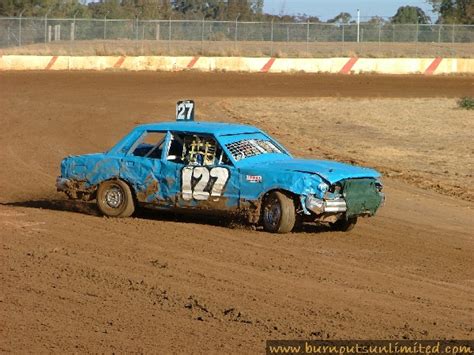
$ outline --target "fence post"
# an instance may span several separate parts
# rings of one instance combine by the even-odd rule
[[[307,28],[306,45],[306,52],[309,53],[309,43],[310,27],[310,21],[308,20],[307,24]]]
[[[234,45],[234,49],[238,48],[237,47],[238,31],[238,20],[240,16],[240,12],[236,18],[235,23],[235,30]]]
[[[73,19],[73,24],[72,22],[71,27],[70,40],[73,41],[75,40],[76,24],[76,17],[78,13],[78,11],[77,10],[74,14]]]
[[[145,21],[142,26],[142,30],[141,47],[141,54],[144,55],[144,49],[145,33]],[[138,17],[137,19],[137,26],[138,24]]]
[[[205,18],[204,16],[202,21],[201,36],[201,55],[203,55],[204,39],[205,23]]]
[[[50,25],[48,25],[48,36],[47,41],[50,42],[51,42],[52,38],[52,26]]]
[[[342,51],[344,51],[345,47],[345,26],[343,22],[341,28],[342,26]]]
[[[71,23],[70,34],[70,41],[74,41],[74,37],[76,36],[74,36],[75,28],[75,22],[73,22]]]
[[[169,21],[169,25],[168,42],[168,52],[170,52],[171,43],[171,39],[172,35],[171,34],[172,28],[172,24],[171,19],[172,21],[172,15],[170,15]],[[169,53],[168,54],[169,56]]]
[[[361,42],[360,41],[360,9],[357,9],[357,43]]]
[[[454,47],[455,39],[455,25],[453,22],[452,29],[452,55],[454,55],[455,51]]]
[[[21,48],[22,42],[22,16],[25,10],[21,11],[21,12],[19,16],[19,45]]]
[[[105,14],[104,19],[104,30],[103,39],[106,40],[107,23],[107,15],[108,15],[110,11],[109,11]]]
[[[378,45],[380,51],[381,43],[381,35],[382,23],[379,23],[378,34]]]
[[[22,12],[19,17],[19,37],[18,46],[21,47],[22,43],[22,13],[24,12]]]
[[[273,50],[274,34],[274,20],[272,17],[271,26],[271,45],[270,56],[273,57]]]
[[[160,24],[158,21],[155,25],[155,40],[158,41],[160,40]]]
[[[416,55],[414,56],[418,57],[418,48],[419,32],[419,23],[417,18],[416,29],[416,34],[415,39],[416,45],[415,43],[416,49]]]
[[[139,20],[138,15],[136,15],[135,20],[134,30],[135,34],[135,39],[138,43],[139,37]]]
[[[441,29],[442,25],[438,25],[438,43],[442,42],[441,41]]]
[[[47,21],[48,15],[51,10],[51,8],[49,8],[45,14],[44,21],[44,40],[46,44],[48,40],[48,28]]]

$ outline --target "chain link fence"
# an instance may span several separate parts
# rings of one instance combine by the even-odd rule
[[[435,56],[474,57],[474,25],[432,25],[370,24],[366,23],[352,24],[290,23],[219,21],[157,20],[79,19],[26,18],[0,18],[0,54],[103,55],[230,55],[296,57],[360,56],[379,57],[431,57]]]

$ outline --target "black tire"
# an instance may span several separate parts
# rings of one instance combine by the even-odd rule
[[[291,198],[280,192],[274,191],[269,194],[265,199],[262,208],[262,223],[265,231],[273,233],[287,233],[292,231],[295,225],[296,219],[296,214],[294,202]]]
[[[100,184],[97,193],[97,205],[100,212],[106,216],[113,217],[122,218],[131,216],[134,213],[135,207],[133,196],[129,186],[124,182],[120,180],[109,180]]]
[[[355,226],[357,222],[357,217],[352,217],[348,219],[347,220],[344,216],[336,222],[331,224],[331,226],[332,230],[337,231],[344,232],[348,232],[352,230]]]

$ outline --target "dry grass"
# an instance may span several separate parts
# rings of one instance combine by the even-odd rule
[[[350,57],[354,56],[365,57],[434,57],[438,56],[447,57],[470,58],[474,57],[474,47],[469,43],[378,43],[374,42],[362,43],[348,42],[344,43],[324,42],[315,42],[307,44],[303,42],[247,42],[215,41],[204,42],[196,41],[157,41],[147,40],[143,41],[121,40],[99,41],[65,41],[25,45],[21,47],[13,47],[0,49],[0,55],[14,54],[21,55],[121,55],[184,55],[231,56],[249,56],[260,57],[265,56],[288,57]]]
[[[238,121],[256,125],[264,129],[276,137],[285,145],[293,148],[293,154],[300,156],[334,159],[375,167],[388,176],[399,178],[424,188],[431,189],[467,200],[474,201],[474,188],[472,184],[474,168],[474,149],[472,145],[474,138],[474,117],[470,111],[458,109],[456,99],[357,99],[343,98],[293,99],[287,98],[276,101],[269,99],[252,99],[225,101],[215,107],[224,107],[224,114]]]

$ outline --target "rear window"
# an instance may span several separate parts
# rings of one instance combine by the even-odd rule
[[[269,140],[263,139],[245,139],[226,144],[226,147],[229,151],[235,160],[238,161],[250,157],[271,153],[283,153],[276,145]]]

